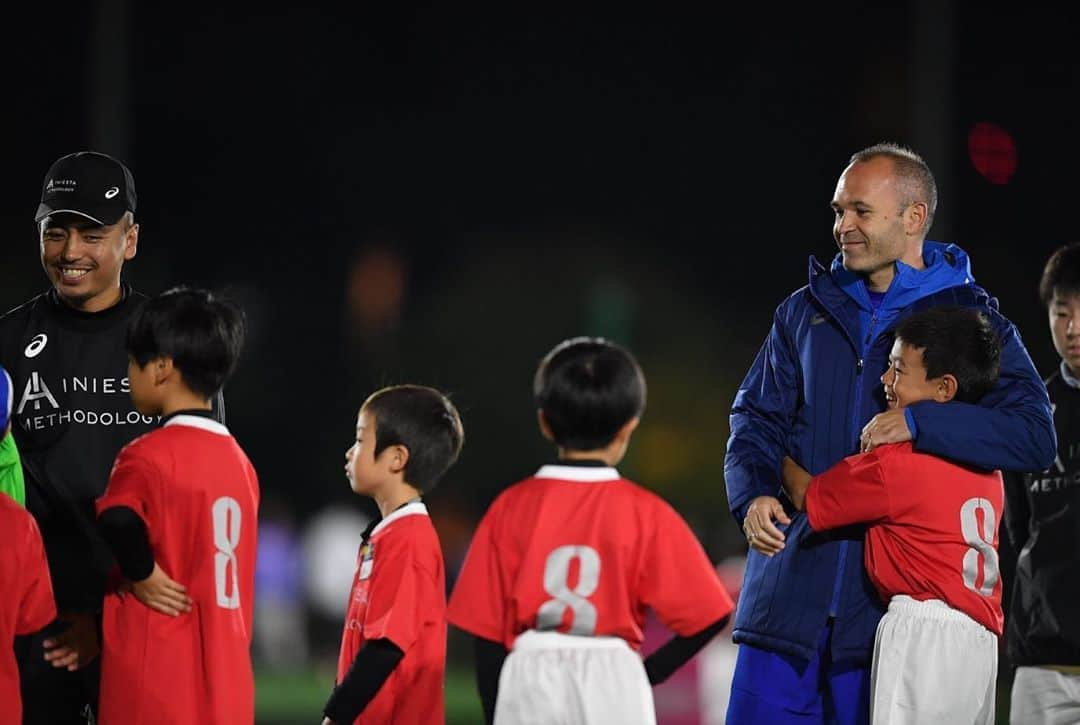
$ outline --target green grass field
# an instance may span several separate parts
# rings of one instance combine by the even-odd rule
[[[322,708],[329,694],[334,678],[334,671],[330,669],[315,669],[287,673],[256,670],[256,725],[309,725],[320,722]],[[475,689],[472,673],[466,670],[448,669],[446,676],[446,725],[475,725],[482,722],[481,705]]]
[[[256,725],[309,725],[320,722],[322,707],[329,694],[334,677],[334,669],[327,668],[285,673],[256,671]],[[446,725],[476,725],[482,722],[482,712],[471,670],[449,667],[446,674]],[[1009,723],[1008,716],[1011,678],[1003,677],[999,680],[997,694],[997,724],[1002,725]]]

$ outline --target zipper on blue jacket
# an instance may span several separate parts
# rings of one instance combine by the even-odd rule
[[[858,427],[863,385],[861,380],[864,368],[865,359],[870,343],[874,338],[874,329],[876,321],[876,311],[872,313],[868,331],[865,340],[861,346],[857,346],[859,353],[856,368],[856,381],[855,400],[852,415],[852,426],[857,432],[857,438],[860,431]],[[842,588],[847,556],[850,542],[842,541],[840,547],[838,558],[836,576],[829,608],[829,616],[835,618],[838,612],[840,595]]]

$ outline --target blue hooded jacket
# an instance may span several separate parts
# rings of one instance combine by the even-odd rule
[[[751,500],[764,495],[781,498],[780,463],[787,454],[815,476],[858,450],[861,428],[886,406],[879,376],[885,371],[896,325],[911,314],[933,306],[954,305],[977,308],[986,314],[1002,343],[999,383],[978,404],[918,402],[905,409],[916,450],[988,469],[1045,470],[1056,456],[1056,438],[1048,396],[1014,325],[998,312],[998,301],[974,283],[966,253],[955,245],[924,242],[922,271],[898,262],[893,281],[878,310],[874,312],[862,277],[843,268],[839,254],[828,271],[811,256],[808,283],[778,306],[772,328],[734,399],[725,464],[725,477],[730,509],[741,527]],[[734,641],[809,659],[815,654],[822,629],[833,616],[832,661],[865,665],[871,658],[876,626],[885,609],[863,568],[863,526],[817,533],[810,530],[805,516],[789,510],[793,522],[786,528],[786,547],[772,558],[750,550],[735,621]]]

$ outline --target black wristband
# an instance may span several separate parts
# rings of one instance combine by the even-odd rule
[[[404,652],[388,639],[379,639],[365,642],[357,653],[348,672],[334,690],[324,707],[324,715],[336,723],[352,723],[374,697],[404,656]]]
[[[475,637],[474,648],[474,656],[477,687],[480,695],[486,723],[490,725],[493,721],[498,689],[498,685],[501,669],[508,652],[502,644],[491,641],[481,637]]]
[[[674,637],[646,658],[644,664],[647,676],[651,685],[661,684],[680,667],[688,661],[725,627],[730,617],[723,617],[702,630],[688,637]]]

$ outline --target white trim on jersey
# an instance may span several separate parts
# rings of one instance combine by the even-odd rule
[[[229,436],[230,432],[224,425],[216,421],[196,415],[179,414],[164,423],[163,427],[167,427],[171,425],[181,425],[198,428],[214,433],[225,436]]]
[[[405,516],[414,515],[429,515],[426,506],[422,502],[413,501],[392,512],[378,523],[372,531],[370,536],[373,536],[394,521]]]
[[[549,464],[541,467],[533,477],[539,479],[550,479],[581,482],[597,482],[618,480],[622,477],[614,467],[593,467]]]

